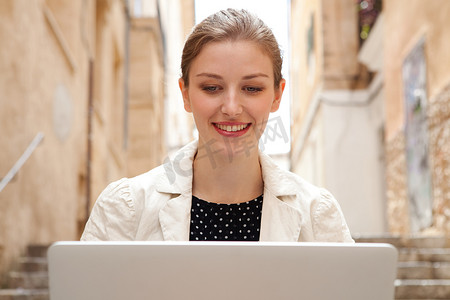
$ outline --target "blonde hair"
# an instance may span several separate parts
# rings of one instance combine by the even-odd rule
[[[181,63],[182,79],[187,87],[189,84],[189,73],[191,65],[193,61],[201,51],[205,45],[212,42],[235,41],[241,40],[255,42],[270,58],[272,62],[274,74],[274,83],[275,87],[279,87],[282,78],[281,70],[283,61],[279,45],[272,31],[262,20],[245,10],[228,9],[222,10],[208,17],[194,27],[191,33],[187,39],[184,46]]]

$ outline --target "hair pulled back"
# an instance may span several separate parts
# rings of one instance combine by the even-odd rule
[[[265,53],[269,56],[272,62],[274,75],[274,86],[278,88],[282,78],[281,70],[282,66],[282,57],[279,45],[272,31],[262,20],[245,10],[228,9],[222,10],[208,17],[194,27],[191,33],[185,43],[182,55],[181,64],[182,78],[186,86],[189,86],[189,73],[191,65],[193,61],[207,44],[212,42],[235,41],[248,41],[256,43],[261,49]]]

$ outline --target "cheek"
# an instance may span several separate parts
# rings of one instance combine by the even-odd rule
[[[268,118],[271,110],[271,102],[267,101],[260,101],[257,105],[253,105],[251,109],[252,109],[252,113],[254,116],[256,120],[257,118],[259,122],[263,122],[267,121]]]
[[[268,118],[268,116],[265,111],[258,114],[258,117],[255,116],[255,123],[254,130],[258,137],[263,133],[267,124]]]
[[[216,109],[213,102],[198,96],[198,95],[193,94],[195,95],[191,95],[191,106],[194,119],[206,119],[213,115]]]
[[[271,101],[267,101],[266,99],[259,99],[262,100],[258,105],[253,105],[252,110],[251,108],[251,113],[256,122],[256,125],[254,129],[258,137],[263,133],[268,121],[271,108]]]

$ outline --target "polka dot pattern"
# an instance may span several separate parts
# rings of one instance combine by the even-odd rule
[[[262,210],[263,194],[255,199],[244,203],[228,204],[211,203],[193,196],[192,201],[190,229],[190,241],[259,241],[261,218]]]

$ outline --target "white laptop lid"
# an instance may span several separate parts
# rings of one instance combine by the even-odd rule
[[[387,244],[288,243],[210,242],[59,242],[52,245],[48,252],[51,300],[97,300],[150,299],[163,300],[167,299],[224,300],[256,299],[261,300],[296,299],[321,300],[328,299],[339,300],[391,300],[394,296],[394,282],[396,275],[397,249]]]

